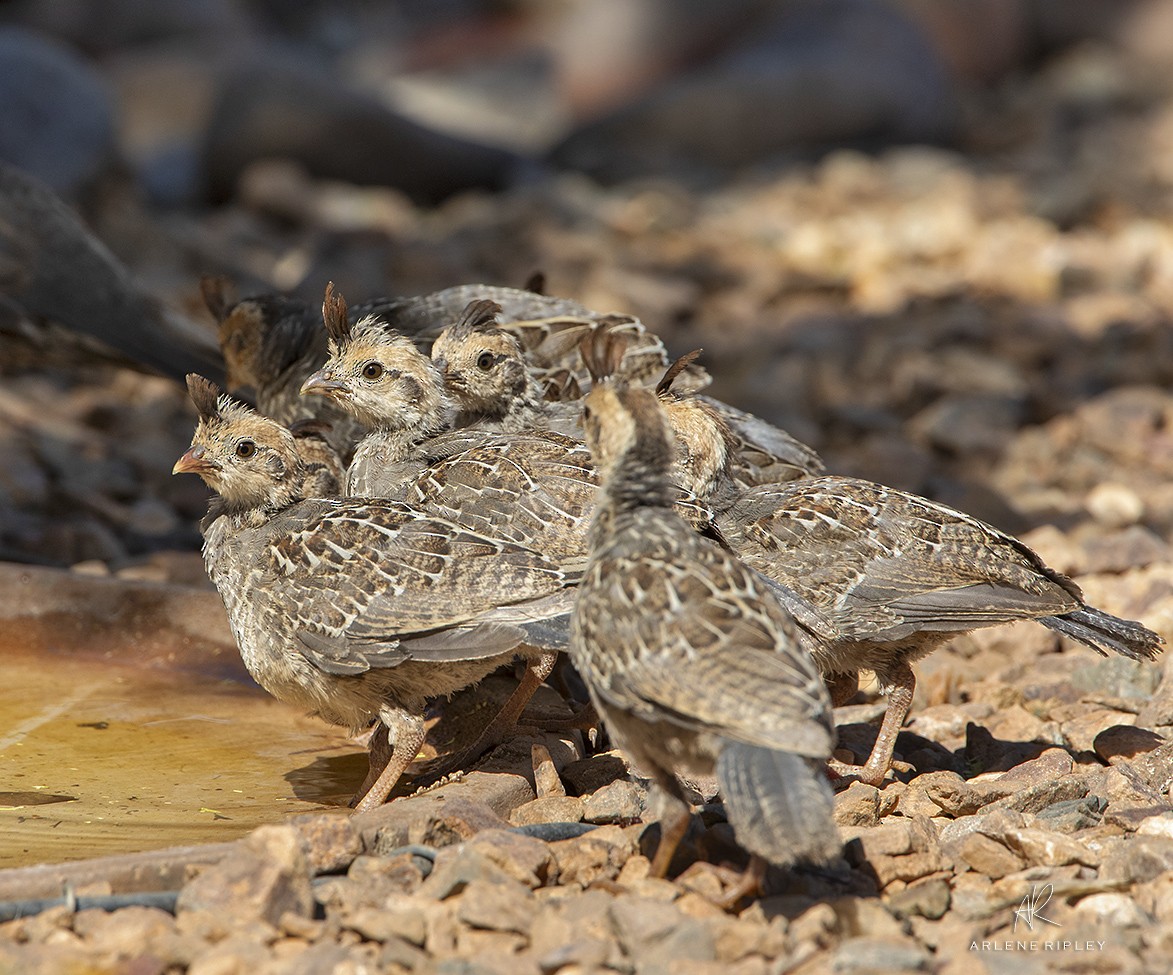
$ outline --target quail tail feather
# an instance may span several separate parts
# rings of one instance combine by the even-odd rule
[[[834,803],[832,791],[822,771],[820,763],[795,754],[731,741],[721,751],[716,764],[716,775],[724,802],[726,814],[738,841],[744,848],[777,866],[788,866],[797,862],[816,864],[827,862],[840,854],[842,843],[833,821]]]
[[[1089,607],[1058,616],[1043,617],[1040,621],[1053,630],[1063,635],[1068,636],[1106,655],[1111,651],[1133,659],[1153,659],[1161,650],[1165,641],[1161,636],[1138,622],[1122,619],[1097,609]]]

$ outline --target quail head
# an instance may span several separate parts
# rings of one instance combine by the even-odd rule
[[[460,320],[442,331],[433,344],[431,354],[458,409],[456,425],[511,432],[550,430],[572,436],[579,432],[579,412],[577,404],[548,402],[539,383],[528,365],[517,335],[498,327],[501,306],[495,302],[479,299],[469,304]]]
[[[593,702],[618,744],[677,803],[677,813],[665,824],[653,868],[663,876],[689,819],[675,774],[716,775],[737,840],[754,855],[776,864],[825,861],[837,855],[839,842],[832,818],[832,798],[820,765],[830,754],[833,738],[830,706],[822,679],[800,644],[797,626],[762,579],[716,543],[695,533],[673,510],[674,489],[669,480],[673,444],[654,391],[601,384],[584,397],[584,432],[605,484],[591,530],[591,558],[576,599],[569,653],[589,688]]]
[[[398,488],[392,469],[409,457],[415,445],[451,427],[454,411],[439,371],[409,338],[393,330],[377,318],[367,316],[353,325],[348,320],[345,299],[328,286],[322,312],[329,338],[329,357],[323,367],[305,379],[300,392],[328,397],[357,419],[369,431],[357,446],[348,474],[347,493],[356,496],[389,496]]]
[[[566,628],[575,579],[539,553],[390,500],[300,498],[306,474],[292,433],[223,395],[209,381],[191,375],[188,386],[200,417],[191,448],[178,460],[173,471],[197,473],[218,493],[203,523],[205,566],[221,595],[247,670],[271,694],[357,732],[378,717],[389,734],[372,742],[372,776],[360,810],[382,803],[423,742],[423,710],[428,699],[457,692],[527,649],[534,629],[546,644]]]

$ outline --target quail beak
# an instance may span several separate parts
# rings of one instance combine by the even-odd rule
[[[190,448],[177,460],[173,467],[172,474],[191,473],[202,475],[212,473],[220,469],[217,464],[206,457],[204,447],[196,445]]]
[[[350,392],[345,384],[333,378],[332,374],[326,370],[319,370],[306,379],[300,390],[301,395],[312,394],[324,395],[333,398],[342,398]]]

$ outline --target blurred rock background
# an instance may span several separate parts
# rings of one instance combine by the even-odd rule
[[[782,424],[823,451],[831,467],[927,493],[1023,533],[1044,524],[1126,537],[1124,562],[1161,556],[1173,517],[1167,415],[1173,285],[1171,60],[1173,4],[1159,0],[972,0],[944,5],[913,0],[740,0],[718,6],[689,0],[458,0],[380,4],[169,0],[152,4],[7,0],[0,12],[0,159],[39,179],[72,206],[161,313],[121,311],[101,347],[86,337],[112,300],[104,286],[66,259],[51,281],[70,307],[21,292],[38,226],[7,220],[0,250],[0,558],[64,565],[95,559],[116,569],[164,550],[194,550],[204,489],[167,471],[189,434],[190,414],[175,384],[125,367],[149,331],[155,341],[178,321],[206,345],[212,327],[197,298],[200,273],[227,273],[248,290],[289,290],[315,299],[330,278],[351,298],[417,293],[465,281],[519,284],[540,268],[553,290],[602,309],[637,313],[677,351],[704,345],[718,394]],[[215,368],[187,351],[159,368]],[[106,349],[114,327],[125,330],[117,355]]]

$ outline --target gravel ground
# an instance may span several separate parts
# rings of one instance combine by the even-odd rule
[[[196,314],[199,272],[223,271],[316,295],[329,277],[353,300],[388,291],[411,294],[466,281],[518,284],[542,268],[552,290],[598,308],[636,313],[678,352],[703,345],[717,395],[780,423],[821,450],[831,471],[867,476],[952,503],[1021,535],[1056,568],[1074,575],[1093,604],[1173,636],[1173,398],[1168,390],[1173,364],[1173,109],[1121,60],[1088,48],[973,107],[970,154],[906,148],[875,157],[840,151],[811,166],[749,173],[701,194],[665,179],[603,188],[569,175],[497,196],[466,194],[425,210],[395,193],[314,182],[287,167],[258,163],[246,174],[239,203],[200,216],[152,215],[122,197],[93,217],[100,234],[151,286]],[[1173,684],[1167,659],[1148,664],[1102,658],[1030,623],[962,637],[924,662],[914,710],[897,746],[898,779],[879,790],[853,782],[836,797],[845,858],[830,871],[773,877],[775,893],[728,915],[711,904],[725,879],[691,859],[739,862],[718,807],[704,806],[673,881],[648,879],[646,792],[613,752],[573,760],[550,743],[520,740],[467,780],[380,810],[365,824],[332,817],[263,827],[228,850],[173,855],[153,888],[114,862],[95,865],[76,891],[100,895],[140,889],[180,889],[176,913],[142,905],[114,911],[60,907],[0,925],[0,971],[158,973],[562,972],[1168,972],[1173,965]],[[0,558],[205,585],[174,552],[194,552],[206,494],[197,482],[168,475],[194,424],[180,388],[96,357],[69,336],[27,328],[0,356]],[[841,758],[866,758],[880,711],[867,693],[840,714]],[[5,896],[42,896],[23,874],[0,872]]]

